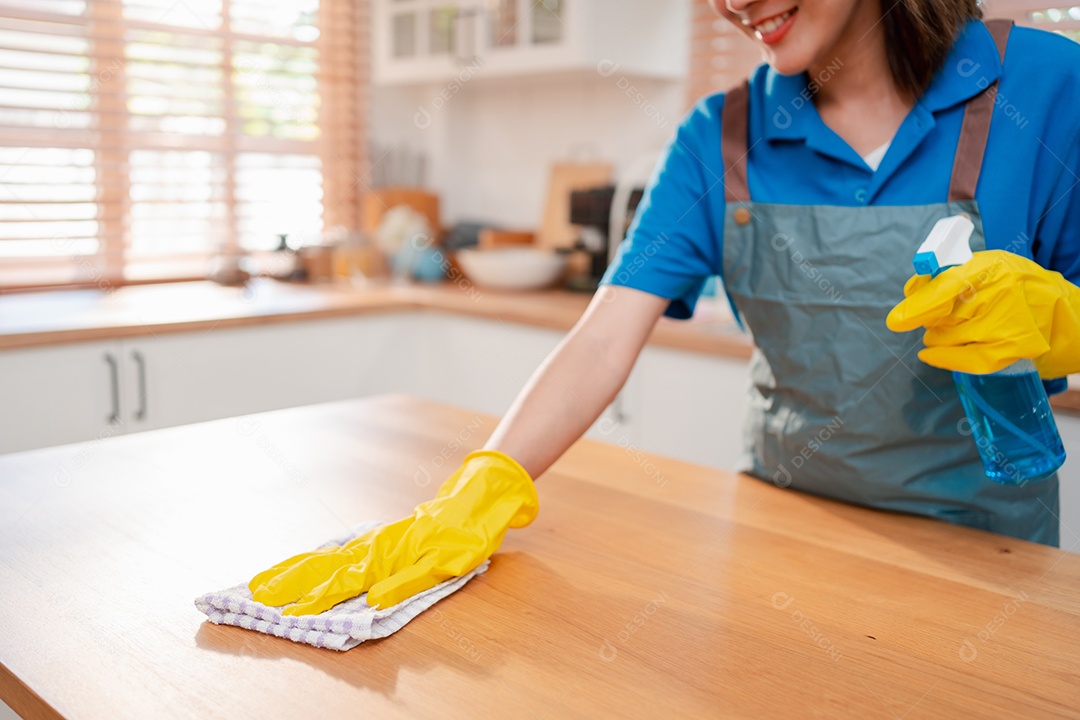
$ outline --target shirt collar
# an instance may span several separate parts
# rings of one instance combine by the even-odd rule
[[[998,50],[989,31],[981,21],[971,19],[961,31],[942,67],[935,76],[920,102],[929,111],[943,110],[972,98],[1001,77],[1002,64]]]
[[[918,103],[931,112],[944,109],[965,101],[976,95],[1000,77],[1002,68],[999,54],[990,32],[981,21],[971,20],[962,29],[942,66]],[[818,86],[829,81],[838,68],[827,67],[812,79],[807,73],[784,76],[769,67],[765,73],[764,94],[764,139],[805,139],[821,129],[817,127],[821,122],[812,100]]]

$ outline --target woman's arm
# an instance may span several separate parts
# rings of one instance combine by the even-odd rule
[[[530,524],[540,507],[532,479],[540,475],[587,429],[622,386],[654,324],[669,302],[658,296],[624,287],[606,286],[597,292],[582,318],[531,378],[483,450],[469,453],[460,468],[441,485],[435,498],[418,506],[413,515],[371,530],[341,546],[333,546],[295,556],[253,577],[248,586],[257,602],[285,607],[284,615],[318,614],[336,604],[366,592],[368,605],[387,608],[478,566],[498,548],[507,530]]]
[[[598,290],[582,317],[567,336],[534,373],[486,444],[485,449],[501,451],[521,464],[536,479],[585,432],[621,389],[654,325],[670,302],[659,296],[622,286],[606,285]]]

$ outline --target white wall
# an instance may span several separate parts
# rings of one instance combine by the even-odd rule
[[[558,160],[604,160],[618,167],[633,161],[640,153],[661,148],[674,131],[686,107],[682,82],[649,80],[626,77],[616,73],[607,78],[595,73],[493,80],[478,75],[453,92],[446,85],[380,88],[371,91],[373,141],[384,146],[396,142],[429,155],[429,184],[443,198],[443,222],[448,225],[459,220],[482,220],[520,229],[535,229],[540,223],[546,195],[548,166]],[[413,121],[419,107],[424,107],[431,115],[431,125],[421,130]]]
[[[1080,418],[1058,411],[1055,416],[1067,455],[1066,463],[1059,472],[1060,484],[1061,519],[1061,548],[1080,553]],[[1080,389],[1080,383],[1073,379],[1071,387]]]

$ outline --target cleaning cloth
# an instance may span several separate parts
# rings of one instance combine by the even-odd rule
[[[336,605],[317,615],[285,616],[281,613],[282,608],[268,606],[254,601],[246,584],[241,584],[219,591],[205,594],[195,600],[195,606],[215,624],[231,625],[319,647],[342,651],[348,650],[367,640],[385,637],[395,633],[420,613],[463,586],[473,577],[486,571],[490,562],[486,561],[467,574],[447,580],[396,605],[381,609],[371,608],[366,601],[366,593]],[[330,541],[322,547],[341,545],[382,524],[376,521],[355,526],[346,534]]]

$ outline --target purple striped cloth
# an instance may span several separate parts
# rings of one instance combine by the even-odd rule
[[[341,603],[318,615],[292,616],[281,615],[281,608],[267,606],[254,601],[246,583],[223,590],[205,594],[195,600],[195,605],[212,623],[230,625],[323,648],[346,651],[367,640],[385,637],[396,632],[422,612],[463,586],[473,577],[486,571],[489,563],[485,561],[482,565],[462,576],[446,581],[395,606],[376,610],[367,605],[365,594]],[[321,547],[341,545],[382,523],[371,522],[354,526],[348,534],[330,541]]]

